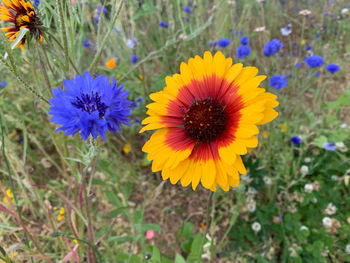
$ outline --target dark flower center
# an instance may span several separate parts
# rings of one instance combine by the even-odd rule
[[[73,104],[72,105],[81,110],[89,113],[90,114],[93,112],[98,111],[99,115],[100,120],[101,119],[103,118],[108,107],[102,102],[101,101],[101,96],[96,92],[97,93],[92,92],[91,95],[86,94],[82,93],[83,94],[79,97],[77,96],[75,101],[71,103]]]
[[[216,138],[225,130],[226,126],[226,116],[224,111],[224,107],[217,101],[209,98],[203,100],[197,101],[191,105],[184,116],[184,126],[185,130],[190,137],[196,139],[200,141],[204,141],[209,142]]]

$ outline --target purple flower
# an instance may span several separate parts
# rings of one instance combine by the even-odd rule
[[[1,81],[0,84],[0,89],[2,89],[6,87],[7,86],[7,82],[5,81]]]
[[[230,45],[230,40],[226,38],[222,38],[217,41],[217,45],[223,48],[228,47],[226,46]]]
[[[138,60],[138,57],[136,55],[132,55],[131,58],[131,60],[132,64],[136,64]]]
[[[330,64],[325,67],[327,71],[331,74],[333,74],[340,70],[340,66],[335,64]]]
[[[315,77],[319,77],[321,74],[321,72],[319,71],[314,74]]]
[[[304,64],[301,62],[297,62],[295,65],[295,67],[300,67]]]
[[[250,46],[246,45],[241,45],[243,46],[239,46],[236,50],[236,57],[239,59],[244,59],[244,58],[249,56],[250,54],[250,50],[251,52]]]
[[[162,20],[159,24],[159,26],[164,28],[168,28],[168,24],[163,21]]]
[[[327,142],[323,144],[323,148],[328,151],[334,151],[336,150],[336,146],[335,146],[334,142]]]
[[[287,85],[288,81],[286,76],[284,75],[273,75],[270,79],[269,84],[270,86],[275,88],[278,91]]]
[[[244,46],[247,45],[249,45],[249,36],[243,36],[241,37],[240,38],[240,44]]]
[[[89,48],[91,45],[90,41],[87,39],[86,38],[83,42],[84,47]]]
[[[301,138],[297,136],[294,136],[290,138],[291,142],[295,144],[293,145],[299,146],[301,142]]]
[[[306,57],[305,60],[304,60],[308,67],[309,66],[311,68],[316,68],[322,66],[322,65],[324,62],[323,58],[320,56],[308,56],[310,57]]]
[[[283,47],[283,43],[279,40],[277,39],[273,39],[265,44],[263,53],[265,57],[266,56],[270,56],[276,54],[279,50],[279,49]]]
[[[192,12],[189,6],[186,7],[182,10],[186,13],[192,13]]]
[[[217,44],[217,42],[211,41],[209,41],[209,45],[212,47],[215,47]]]

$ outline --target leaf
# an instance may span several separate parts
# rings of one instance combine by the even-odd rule
[[[153,247],[151,262],[154,263],[161,263],[161,259],[160,250],[159,251],[158,247],[154,246]]]
[[[126,216],[124,212],[124,210],[128,209],[128,207],[126,206],[124,207],[120,207],[112,211],[107,214],[108,217],[112,217],[112,218],[116,217],[120,214],[122,213]]]
[[[157,8],[152,5],[153,4],[147,3],[145,3],[142,5],[142,9],[137,12],[133,18],[133,20],[136,20],[143,16],[152,14],[153,13],[157,11]]]
[[[135,240],[134,239],[134,237],[128,236],[112,236],[114,237],[110,237],[108,240],[108,242],[112,242],[113,243],[115,242],[119,244],[131,241]]]
[[[321,137],[317,137],[314,141],[314,142],[319,148],[323,148],[324,143],[328,142],[328,139],[324,136],[319,136]]]
[[[185,222],[179,230],[178,235],[179,239],[181,237],[186,237],[184,238],[188,239],[192,237],[193,229],[193,224],[189,222]]]
[[[197,234],[194,239],[192,243],[191,250],[189,255],[187,259],[190,262],[201,261],[202,249],[204,241],[202,234]]]
[[[177,252],[175,258],[175,263],[186,263],[185,259],[179,254]]]
[[[118,197],[111,191],[105,191],[106,196],[109,202],[116,206],[117,207],[121,207],[122,205],[122,204]]]
[[[29,33],[29,29],[28,29],[24,27],[20,30],[20,32],[13,43],[12,42],[11,49],[15,49],[15,48],[25,36],[28,31]]]
[[[6,256],[6,253],[4,249],[0,246],[0,252],[4,255],[2,256]]]

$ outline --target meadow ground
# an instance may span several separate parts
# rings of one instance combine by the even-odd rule
[[[350,137],[350,3],[345,0],[247,0],[225,1],[145,0],[131,1],[111,0],[31,1],[34,10],[23,0],[5,0],[0,3],[0,27],[11,27],[11,15],[6,11],[12,4],[15,28],[1,31],[0,62],[0,262],[151,262],[155,263],[234,262],[350,262]],[[171,85],[164,79],[180,71],[180,64],[197,55],[203,57],[204,51],[222,52],[226,58],[231,57],[233,62],[255,67],[267,77],[259,86],[278,97],[277,117],[254,133],[255,125],[240,134],[252,132],[251,142],[259,139],[258,147],[243,145],[232,149],[232,156],[241,155],[247,171],[243,173],[239,165],[234,170],[240,171],[240,183],[221,182],[217,173],[218,189],[213,193],[203,179],[194,192],[189,184],[194,177],[174,184],[163,180],[161,169],[156,169],[163,162],[153,164],[142,149],[154,131],[141,132],[143,119],[153,112],[164,112],[165,107],[147,106],[151,101],[149,95]],[[113,78],[128,91],[129,103],[121,91],[102,91]],[[119,123],[131,111],[128,124],[116,133]],[[64,103],[67,92],[59,93],[57,86],[71,92],[71,103]],[[88,76],[89,71],[95,79],[83,83],[76,74]],[[161,158],[175,158],[159,146]],[[261,115],[269,113],[251,112],[249,120]],[[260,102],[251,100],[256,109],[264,109]],[[188,142],[184,138],[173,147],[181,147]],[[63,122],[68,125],[62,131],[54,132]],[[204,139],[200,135],[195,147],[199,148]],[[198,100],[201,110],[207,109],[202,100]],[[105,122],[110,118],[108,133]],[[97,75],[108,75],[108,81]],[[214,108],[219,106],[207,98]],[[77,133],[66,137],[65,132]],[[212,70],[220,71],[221,64]],[[210,168],[202,174],[211,174]],[[75,92],[81,89],[82,97]]]

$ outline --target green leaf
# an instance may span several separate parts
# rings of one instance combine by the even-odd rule
[[[15,48],[25,36],[28,31],[29,33],[29,29],[28,29],[24,27],[20,30],[20,32],[13,43],[12,42],[11,49],[15,49]]]
[[[328,142],[328,139],[324,136],[319,136],[321,137],[317,137],[314,141],[314,142],[319,148],[323,148],[324,143]]]
[[[161,263],[161,259],[160,250],[159,251],[158,247],[154,246],[153,247],[151,262],[154,263]]]
[[[117,207],[121,207],[122,205],[122,204],[119,198],[111,191],[105,191],[106,196],[109,202],[116,206]]]
[[[4,255],[2,256],[6,256],[6,253],[4,249],[0,246],[0,252]]]
[[[129,236],[112,236],[114,237],[110,237],[108,240],[108,242],[113,242],[111,243],[117,242],[115,243],[121,244],[126,242],[133,241],[134,239],[133,237]]]
[[[142,9],[137,12],[133,18],[135,20],[136,20],[143,16],[152,14],[153,13],[157,11],[157,8],[155,7],[150,3],[145,3],[142,5]]]
[[[111,218],[116,217],[120,214],[123,213],[125,215],[124,211],[129,208],[127,207],[120,207],[112,211],[107,214],[108,217],[113,217]]]
[[[181,237],[185,237],[187,239],[191,238],[193,234],[193,228],[194,228],[192,223],[188,222],[185,222],[179,230],[178,235],[179,239]]]
[[[175,263],[186,263],[185,259],[179,254],[177,252],[175,258]]]
[[[199,262],[201,261],[202,249],[204,241],[202,234],[197,234],[194,239],[192,243],[191,250],[189,255],[187,259],[190,262],[194,262],[199,261]]]

